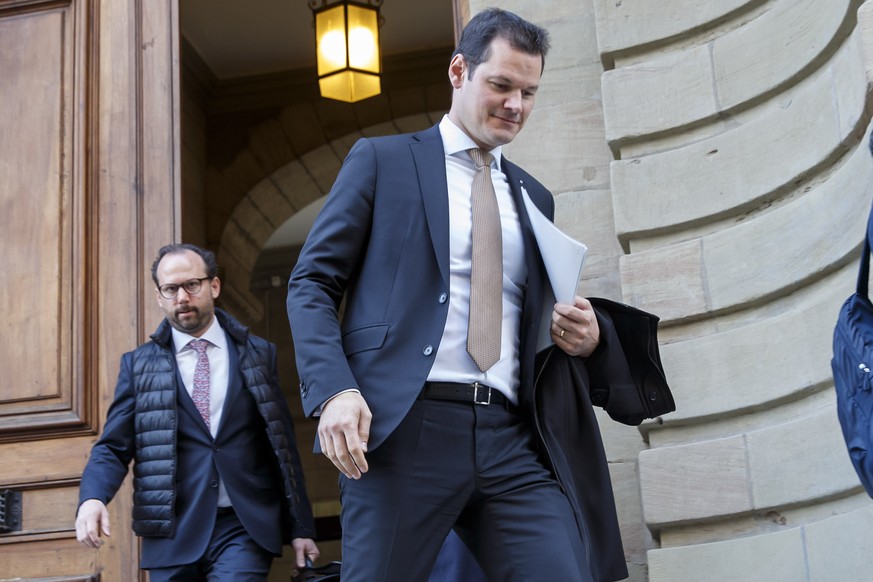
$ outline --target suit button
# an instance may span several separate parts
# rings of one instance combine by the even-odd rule
[[[442,293],[439,297],[439,303],[442,304],[446,303],[448,297],[446,293]]]
[[[433,347],[430,345],[424,346],[423,353],[426,357],[427,356],[431,355],[433,352]]]
[[[212,488],[217,488],[218,486],[218,481],[216,480],[212,480],[209,482],[209,486]]]
[[[214,452],[219,452],[221,451],[220,447],[216,446],[214,446],[213,449]]]

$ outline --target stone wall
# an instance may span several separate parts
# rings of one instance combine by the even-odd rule
[[[871,535],[871,506],[850,466],[836,418],[829,365],[831,335],[838,307],[853,288],[857,255],[873,190],[873,162],[867,149],[869,50],[865,50],[865,24],[871,8],[855,0],[668,0],[512,1],[499,4],[551,29],[554,43],[532,120],[507,154],[543,180],[557,196],[557,224],[592,248],[579,291],[619,298],[661,316],[662,354],[679,410],[631,430],[601,417],[632,581],[870,580],[865,550]],[[471,14],[491,3],[470,1]]]

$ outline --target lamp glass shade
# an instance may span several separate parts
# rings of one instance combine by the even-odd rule
[[[348,45],[349,67],[377,74],[380,73],[378,14],[376,10],[357,6],[349,4],[348,9]]]
[[[381,59],[379,47],[379,14],[377,8],[344,0],[339,3],[315,12],[317,64],[320,92],[323,97],[349,102],[354,102],[377,95],[381,92]]]
[[[316,23],[317,67],[319,77],[344,69],[348,66],[346,38],[345,5],[340,5],[318,12],[315,16]]]
[[[319,79],[320,92],[322,97],[353,103],[380,94],[381,90],[380,76],[350,70],[346,70]]]

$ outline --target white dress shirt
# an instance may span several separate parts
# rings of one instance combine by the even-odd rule
[[[208,341],[207,354],[209,360],[210,376],[209,404],[210,420],[210,432],[213,438],[217,435],[221,420],[228,387],[229,375],[229,357],[226,334],[215,316],[212,323],[205,333],[198,338],[172,328],[172,336],[176,352],[176,360],[181,378],[188,395],[192,397],[194,387],[193,380],[198,354],[189,344],[192,340],[201,339]],[[224,483],[219,479],[219,495],[218,506],[222,507],[231,505]]]
[[[491,175],[500,211],[503,249],[503,317],[501,354],[499,361],[485,372],[480,371],[466,350],[469,309],[472,248],[472,209],[471,190],[476,168],[467,150],[478,146],[445,115],[439,126],[445,153],[449,201],[450,263],[450,295],[448,316],[440,344],[428,380],[433,381],[470,383],[478,381],[496,388],[514,403],[518,403],[520,331],[520,324],[523,298],[528,275],[526,266],[524,244],[517,211],[510,190],[506,175],[501,171],[501,146],[489,151],[493,157]]]

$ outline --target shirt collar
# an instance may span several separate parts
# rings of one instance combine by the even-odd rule
[[[227,343],[226,336],[223,329],[218,321],[217,317],[213,316],[213,321],[209,328],[198,338],[186,333],[180,331],[171,326],[172,337],[175,349],[177,354],[188,346],[189,342],[195,339],[203,339],[208,341],[213,345],[221,349],[226,349]]]
[[[466,150],[478,147],[473,140],[445,114],[439,125],[439,129],[444,147],[445,155],[450,156],[457,156],[462,153],[466,159],[470,159],[468,154],[466,154]],[[488,151],[494,158],[497,170],[501,171],[502,151],[502,146],[497,147]]]

